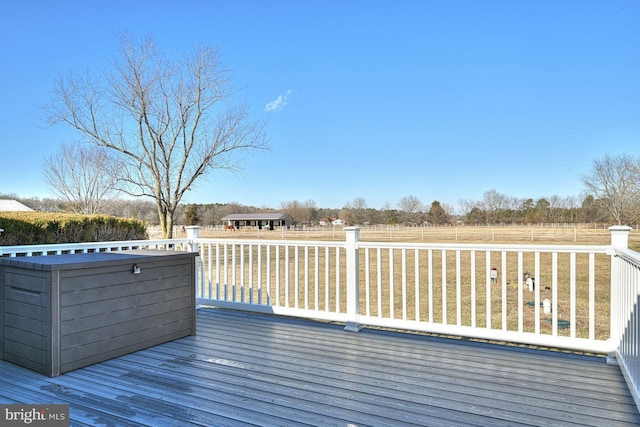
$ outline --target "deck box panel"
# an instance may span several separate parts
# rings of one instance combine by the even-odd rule
[[[132,285],[123,290],[124,295],[82,304],[63,306],[60,318],[62,323],[76,319],[80,320],[102,314],[110,314],[117,318],[122,315],[122,311],[127,311],[145,307],[151,305],[179,299],[186,297],[192,299],[191,292],[194,287],[184,286],[176,287],[154,291],[151,287],[146,289],[147,292],[142,293],[138,292],[131,292]],[[189,276],[184,276],[183,281],[189,280]]]
[[[104,328],[98,331],[88,331],[70,336],[64,337],[62,354],[64,362],[72,362],[77,359],[109,352],[122,348],[136,346],[140,342],[171,334],[175,332],[183,332],[190,327],[189,319],[184,319],[179,311],[136,321],[130,322],[128,330],[122,329]],[[170,316],[174,319],[170,322],[164,320]]]
[[[66,283],[62,288],[61,293],[61,306],[66,307],[101,300],[108,300],[115,297],[123,297],[144,294],[157,294],[162,295],[165,290],[188,286],[187,278],[191,276],[186,267],[180,268],[180,274],[171,271],[170,267],[164,266],[158,270],[166,271],[166,275],[161,274],[157,277],[147,277],[156,275],[157,271],[146,269],[150,272],[139,280],[131,279],[137,277],[129,272],[112,275],[101,275],[97,279],[91,278],[92,286],[86,287],[75,286],[71,291]],[[85,277],[74,277],[73,282],[78,283],[89,280]],[[98,279],[104,279],[101,285],[97,285]],[[61,279],[66,282],[66,277]]]
[[[170,301],[163,304],[155,304],[139,310],[129,310],[124,312],[122,317],[118,315],[118,321],[105,325],[100,325],[93,328],[86,328],[81,331],[78,324],[82,321],[64,322],[61,326],[61,340],[62,348],[67,348],[79,346],[86,346],[94,342],[101,341],[106,337],[114,338],[121,335],[125,335],[131,331],[136,331],[163,327],[168,324],[171,328],[174,322],[178,322],[184,318],[184,311],[189,308],[189,301],[186,297],[182,302],[178,301]]]
[[[4,297],[5,307],[11,302],[20,302],[39,307],[46,307],[49,299],[49,293],[45,292],[38,292],[16,287],[10,285],[5,287]]]
[[[167,312],[173,309],[185,310],[191,306],[191,298],[188,296],[177,299],[172,299],[161,306],[156,304],[142,305],[135,310],[124,309],[114,312],[95,314],[84,317],[76,317],[68,319],[63,319],[61,323],[61,335],[68,335],[88,330],[115,325],[123,324],[130,321],[148,317],[155,314],[159,311],[163,312]]]
[[[6,348],[4,349],[11,352],[11,346],[17,343],[21,343],[30,347],[45,350],[46,352],[49,342],[48,334],[39,334],[27,330],[15,328],[9,325],[5,325],[4,334]]]
[[[198,253],[136,250],[117,252],[61,255],[0,259],[0,294],[4,310],[0,320],[0,357],[51,376],[184,336],[195,334],[195,259]],[[20,359],[30,348],[37,348],[46,354],[44,364],[31,360],[22,364]],[[42,324],[22,320],[22,318],[42,319]],[[46,348],[40,349],[43,340]]]
[[[5,298],[3,306],[3,312],[6,314],[13,314],[24,317],[45,322],[49,319],[48,311],[46,305],[36,305],[22,301],[10,300]]]
[[[86,290],[108,286],[114,283],[122,284],[139,282],[138,274],[132,274],[132,268],[135,263],[136,259],[132,259],[130,263],[116,266],[104,266],[89,272],[85,270],[74,270],[61,272],[61,292],[76,291],[81,283],[81,289]],[[163,281],[170,277],[191,274],[189,266],[179,260],[160,260],[156,261],[146,261],[144,271],[140,266],[140,274],[144,275],[144,280],[148,281],[161,279]],[[91,276],[92,279],[90,283],[86,283],[86,276]]]
[[[20,342],[13,342],[4,353],[4,360],[33,370],[41,373],[48,370],[48,366],[47,363],[50,358],[49,354],[47,351],[29,346]]]
[[[23,269],[7,268],[5,272],[4,279],[5,285],[18,289],[40,293],[46,293],[48,289],[48,277],[46,272],[37,271],[29,272],[29,274],[25,274],[25,270]]]
[[[41,335],[45,336],[48,332],[48,326],[44,319],[44,313],[42,318],[34,318],[25,316],[21,314],[17,314],[8,312],[5,312],[4,315],[7,320],[8,324],[17,329],[28,331]],[[19,309],[16,313],[20,313]]]
[[[68,352],[63,352],[63,361],[60,368],[62,373],[67,372],[116,357],[150,347],[178,339],[188,335],[191,328],[189,327],[183,330],[179,329],[165,335],[155,336],[149,339],[149,334],[142,331],[140,332],[137,343],[131,345],[130,340],[123,340],[124,346],[115,348],[109,345],[107,351],[103,353],[89,354],[85,358],[80,357],[76,354],[71,353],[73,349]],[[186,325],[191,323],[187,321],[181,321]]]

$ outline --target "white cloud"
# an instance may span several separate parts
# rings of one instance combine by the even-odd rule
[[[265,111],[270,112],[278,112],[282,110],[287,104],[289,96],[293,95],[293,91],[289,88],[284,95],[280,95],[274,100],[267,103],[265,107]]]

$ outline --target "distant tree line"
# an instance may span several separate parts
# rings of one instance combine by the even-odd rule
[[[579,204],[574,197],[561,198],[556,196],[537,199],[520,199],[507,197],[494,190],[484,192],[484,199],[477,201],[461,201],[461,213],[455,214],[451,206],[435,201],[428,205],[423,204],[416,196],[406,196],[399,200],[395,207],[388,203],[380,209],[369,208],[363,198],[357,198],[347,203],[341,208],[319,208],[313,200],[299,201],[295,200],[282,202],[279,209],[244,205],[239,203],[186,204],[180,206],[176,214],[176,224],[212,226],[221,224],[224,216],[235,213],[253,213],[282,212],[292,215],[294,224],[316,226],[323,224],[329,225],[332,220],[339,218],[352,225],[384,224],[423,225],[451,225],[459,223],[470,225],[524,224],[537,223],[572,223],[611,222],[607,211],[589,194]],[[107,202],[100,214],[140,220],[150,225],[159,225],[156,207],[153,202],[142,199],[118,199]],[[22,198],[14,194],[0,194],[0,199],[14,199],[35,210],[45,212],[72,212],[74,207],[64,200],[49,198]]]
[[[435,200],[429,204],[423,204],[419,198],[413,195],[404,196],[394,205],[388,202],[379,209],[369,207],[364,197],[356,197],[341,208],[319,208],[313,199],[302,201],[294,200],[281,202],[279,208],[247,206],[239,203],[181,204],[177,206],[174,216],[174,224],[220,225],[224,216],[235,213],[263,213],[276,211],[290,214],[297,225],[329,225],[333,219],[340,219],[351,225],[384,224],[427,225],[444,225],[461,223],[471,225],[563,223],[590,223],[637,224],[640,219],[640,157],[623,154],[615,156],[608,155],[593,162],[591,170],[582,177],[586,192],[581,196],[526,198],[511,197],[492,189],[484,192],[481,200],[460,200],[457,213],[453,207]],[[151,225],[162,225],[162,216],[158,215],[157,204],[147,198],[120,199],[111,198],[91,205],[97,207],[96,213],[140,220]],[[78,212],[77,201],[68,199],[57,199],[21,198],[15,195],[0,195],[0,198],[15,199],[36,210],[46,212]]]

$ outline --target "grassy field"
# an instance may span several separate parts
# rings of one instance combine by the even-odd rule
[[[382,226],[362,226],[360,233],[360,241],[383,241],[404,242],[465,243],[550,244],[608,244],[611,240],[610,231],[601,225],[597,228],[585,226],[577,227],[521,227],[509,226],[499,227],[477,226],[441,227],[420,227]],[[345,240],[345,234],[342,227],[315,227],[307,229],[270,231],[247,227],[234,231],[203,227],[200,232],[200,237],[261,239],[318,240]],[[630,249],[640,250],[640,231],[633,229],[629,235]],[[183,233],[179,231],[175,236],[179,236]]]

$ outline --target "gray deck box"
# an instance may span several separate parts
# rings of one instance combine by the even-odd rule
[[[0,259],[0,358],[44,374],[52,376],[182,337],[195,334],[195,259],[198,253],[151,250],[133,250],[129,251],[5,258]]]

